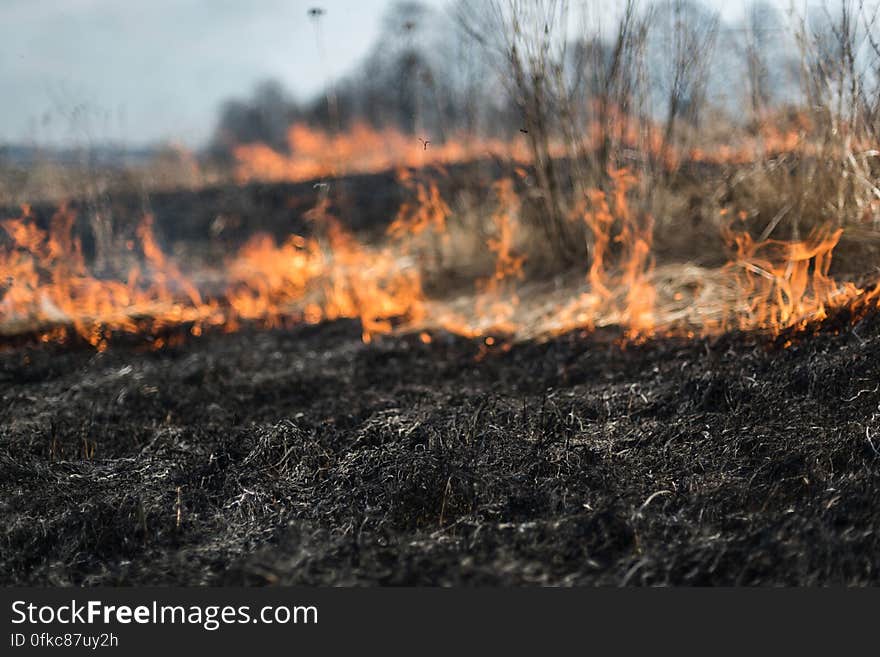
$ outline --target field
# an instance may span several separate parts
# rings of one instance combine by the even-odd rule
[[[626,0],[605,16],[564,0],[454,2],[441,11],[417,2],[389,3],[370,51],[343,76],[297,68],[322,91],[300,99],[272,79],[222,103],[200,142],[138,144],[138,125],[115,141],[91,129],[88,107],[60,113],[81,138],[41,143],[36,135],[0,148],[0,582],[32,585],[271,584],[374,585],[877,585],[880,462],[880,9],[870,3],[830,0],[783,13],[772,3],[746,3],[737,16],[691,0]],[[344,22],[316,6],[305,14],[320,58],[344,36]],[[195,48],[174,61],[210,55]]]
[[[1,561],[4,584],[751,584],[870,584],[878,582],[878,376],[880,323],[873,312],[855,322],[845,308],[805,333],[795,328],[775,335],[735,331],[699,338],[658,337],[641,342],[625,341],[620,327],[510,342],[505,348],[487,349],[483,337],[468,338],[439,329],[376,336],[366,345],[358,319],[271,329],[244,326],[236,334],[211,331],[194,338],[185,327],[165,329],[170,346],[155,350],[150,335],[119,333],[102,352],[75,336],[60,344],[21,339],[0,354],[0,494],[5,521]],[[208,191],[159,197],[154,203],[167,228],[191,206],[210,207]],[[251,187],[250,204],[265,210],[292,188]]]

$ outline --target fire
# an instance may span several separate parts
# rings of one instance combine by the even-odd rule
[[[237,163],[236,178],[241,182],[254,180],[295,182],[356,173],[373,173],[409,167],[420,167],[469,161],[483,157],[496,157],[519,161],[528,161],[528,150],[523,139],[516,139],[509,142],[497,139],[478,139],[465,135],[449,138],[438,144],[426,138],[419,144],[414,137],[391,128],[375,129],[363,123],[355,123],[347,132],[335,134],[300,123],[295,123],[288,129],[288,154],[280,153],[263,143],[240,144],[233,150]]]
[[[408,242],[429,230],[437,234],[444,234],[446,230],[446,221],[451,212],[450,208],[442,197],[435,181],[431,180],[426,182],[416,179],[408,169],[402,169],[398,171],[398,183],[413,194],[414,198],[403,202],[394,220],[387,229],[387,234],[394,239]]]
[[[373,251],[366,248],[341,228],[337,221],[331,220],[329,226],[329,244],[335,261],[325,286],[325,296],[324,317],[330,320],[343,317],[360,318],[363,328],[364,341],[369,342],[373,334],[391,332],[395,321],[410,323],[423,319],[421,281],[417,268],[403,266],[392,249]]]
[[[512,180],[506,178],[494,183],[494,193],[497,205],[490,218],[493,232],[484,245],[493,258],[493,270],[490,275],[476,281],[472,302],[465,308],[455,309],[442,303],[432,304],[432,322],[448,331],[473,338],[487,336],[485,344],[491,345],[495,342],[491,334],[514,334],[523,330],[515,317],[519,301],[516,284],[524,278],[525,256],[517,252],[519,224],[518,216],[521,204]]]
[[[487,248],[494,256],[495,261],[494,272],[486,279],[478,282],[478,288],[481,293],[477,298],[475,309],[477,317],[486,319],[493,332],[515,332],[516,328],[511,321],[519,300],[513,285],[524,276],[523,269],[525,258],[517,253],[515,247],[516,229],[520,203],[510,179],[504,179],[495,184],[495,190],[498,206],[491,218],[496,234],[487,240]]]
[[[153,332],[165,325],[207,321],[213,314],[213,307],[202,303],[197,291],[164,256],[152,239],[151,218],[146,216],[138,231],[143,251],[142,264],[131,267],[124,281],[95,278],[87,268],[80,241],[71,235],[76,215],[63,205],[52,218],[47,232],[36,226],[26,206],[21,217],[4,221],[1,225],[12,241],[12,248],[0,252],[0,278],[8,282],[0,304],[0,326],[5,334],[24,329],[42,329],[57,337],[64,334],[68,326],[99,350],[104,350],[113,331],[139,331],[145,321]]]
[[[440,328],[481,340],[482,348],[509,348],[510,340],[613,325],[623,327],[627,340],[644,340],[652,336],[710,334],[735,329],[777,333],[824,320],[832,310],[848,306],[861,311],[876,304],[880,287],[866,292],[850,282],[836,282],[830,272],[832,254],[842,235],[841,228],[819,227],[802,240],[758,240],[731,222],[722,231],[732,256],[726,266],[712,270],[694,266],[656,266],[653,254],[653,218],[632,201],[638,180],[628,168],[609,168],[600,187],[585,191],[568,218],[584,228],[583,275],[578,285],[548,289],[527,281],[525,247],[535,236],[521,220],[525,201],[513,180],[506,178],[494,183],[494,208],[486,213],[484,254],[491,264],[464,300],[428,299],[423,284],[424,272],[442,259],[453,211],[435,181],[411,170],[497,152],[528,166],[521,140],[510,143],[460,139],[413,149],[410,136],[357,124],[346,134],[332,134],[294,124],[289,135],[291,155],[280,154],[260,144],[238,147],[239,177],[296,180],[395,167],[407,197],[388,226],[383,244],[366,244],[355,237],[333,213],[326,189],[310,214],[310,235],[291,235],[279,243],[267,235],[255,235],[210,278],[221,283],[208,291],[163,252],[154,234],[152,215],[142,217],[118,272],[91,271],[74,230],[77,215],[63,204],[44,228],[25,205],[20,216],[0,222],[0,334],[36,332],[46,340],[63,339],[71,331],[101,351],[115,332],[151,333],[158,347],[164,327],[184,327],[196,336],[209,327],[232,331],[249,322],[273,328],[294,321],[312,323],[343,318],[359,319],[365,342],[395,330],[413,330],[426,345],[432,340],[430,329]],[[803,149],[799,132],[766,128],[751,142],[706,153],[690,152],[690,159],[736,162],[761,151]],[[636,126],[611,112],[616,138],[623,142],[640,139]],[[597,130],[586,130],[587,138],[600,139]]]
[[[627,169],[613,169],[609,171],[610,190],[593,189],[587,191],[585,202],[578,211],[591,236],[589,267],[586,277],[587,289],[547,319],[547,330],[556,333],[576,328],[592,329],[599,325],[618,324],[626,327],[628,335],[633,338],[646,337],[655,331],[655,291],[651,276],[653,265],[651,254],[653,222],[650,216],[638,214],[630,208],[627,198],[628,191],[637,181]]]
[[[251,239],[229,265],[231,282],[226,298],[231,308],[231,317],[258,322],[268,326],[277,326],[282,319],[297,315],[309,323],[342,318],[359,318],[362,324],[364,341],[369,342],[373,334],[390,332],[396,322],[415,321],[422,318],[420,279],[416,270],[403,266],[390,250],[371,250],[361,244],[334,222],[329,225],[327,245],[322,245],[319,240],[293,236],[279,247],[268,235],[259,235]]]
[[[842,234],[842,229],[831,230],[827,225],[816,229],[804,240],[790,242],[775,240],[757,242],[746,232],[737,232],[727,227],[725,237],[735,250],[736,256],[726,269],[736,282],[737,304],[732,310],[732,318],[725,318],[724,329],[732,323],[734,327],[746,330],[761,329],[776,331],[795,325],[824,319],[829,309],[846,305],[858,297],[862,291],[850,282],[839,286],[829,275],[832,253]]]
[[[343,132],[332,132],[297,122],[288,128],[286,152],[280,152],[263,143],[238,144],[233,151],[236,162],[235,178],[241,183],[254,180],[297,182],[351,174],[374,173],[398,169],[443,166],[486,158],[492,158],[522,164],[533,163],[526,134],[520,133],[508,140],[464,134],[451,135],[442,140],[405,134],[394,128],[375,128],[363,122],[356,122]],[[661,127],[653,122],[635,118],[619,108],[609,106],[603,110],[604,120],[592,119],[583,125],[581,148],[585,151],[595,150],[608,137],[625,149],[645,153],[673,170],[686,161],[715,164],[741,164],[794,151],[810,152],[810,144],[803,139],[809,128],[808,118],[801,116],[781,127],[779,117],[765,116],[753,135],[740,135],[735,144],[721,143],[688,148],[663,143]],[[548,152],[554,157],[564,158],[571,154],[571,145],[563,140],[552,140]],[[596,117],[600,111],[594,106],[591,114]]]
[[[98,278],[87,267],[80,242],[71,235],[75,215],[64,206],[54,215],[48,232],[38,228],[26,207],[21,217],[1,222],[12,243],[12,248],[0,252],[0,276],[5,283],[0,300],[0,329],[5,335],[37,330],[47,339],[64,339],[68,327],[101,351],[114,332],[138,332],[155,333],[168,326],[191,325],[191,333],[200,335],[204,324],[235,330],[243,319],[275,327],[283,318],[298,317],[310,323],[341,318],[360,318],[366,342],[375,334],[391,331],[396,323],[414,322],[423,318],[421,284],[418,271],[406,265],[390,249],[374,250],[362,245],[343,229],[322,203],[313,213],[314,220],[323,224],[327,239],[308,239],[295,235],[279,246],[265,234],[253,237],[227,265],[227,288],[223,294],[206,300],[194,284],[160,249],[152,231],[152,216],[146,215],[136,231],[139,254],[123,281]]]
[[[226,295],[235,317],[247,320],[258,320],[271,325],[283,314],[285,308],[291,308],[305,297],[310,283],[320,277],[326,266],[324,254],[317,241],[294,235],[278,246],[270,235],[258,234],[250,239],[228,266],[230,282]],[[316,323],[322,320],[322,311],[308,304],[304,312],[304,319],[310,323]]]
[[[327,231],[327,243],[294,235],[279,247],[269,235],[258,235],[251,239],[228,265],[230,284],[225,298],[231,309],[230,318],[256,321],[268,326],[277,326],[282,319],[297,316],[310,323],[343,318],[361,319],[364,341],[369,342],[374,334],[391,332],[395,322],[415,321],[422,318],[420,278],[417,271],[402,264],[391,250],[373,250],[362,245],[343,229],[336,220],[322,212]]]

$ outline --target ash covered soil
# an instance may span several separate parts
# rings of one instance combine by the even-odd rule
[[[205,336],[159,352],[118,341],[105,354],[70,346],[21,347],[0,353],[0,576],[4,584],[94,585],[99,584],[490,584],[876,584],[880,578],[880,322],[875,315],[841,331],[826,330],[784,349],[767,339],[738,335],[690,341],[662,340],[622,348],[602,336],[567,335],[545,343],[520,344],[477,361],[477,343],[440,333],[427,345],[414,336],[384,337],[366,346],[355,323]]]

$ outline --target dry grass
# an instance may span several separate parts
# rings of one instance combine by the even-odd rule
[[[27,203],[50,202],[58,203],[66,200],[114,195],[147,193],[180,189],[196,189],[208,184],[215,183],[224,178],[218,171],[207,170],[197,162],[193,154],[181,149],[168,148],[158,150],[147,163],[136,165],[93,166],[83,163],[62,163],[47,157],[29,166],[18,166],[0,163],[0,207],[11,207]]]

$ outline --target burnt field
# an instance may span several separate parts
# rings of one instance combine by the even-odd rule
[[[4,584],[83,585],[112,584],[414,584],[441,585],[876,584],[880,570],[880,520],[876,508],[880,485],[878,364],[880,360],[880,321],[871,314],[851,327],[844,321],[782,349],[782,341],[732,333],[711,339],[654,341],[621,347],[609,332],[570,335],[481,354],[477,342],[437,331],[429,344],[416,335],[383,336],[363,345],[358,322],[344,321],[281,330],[207,334],[156,352],[120,339],[104,353],[69,345],[22,348],[0,352],[0,507],[4,521],[0,565]]]

